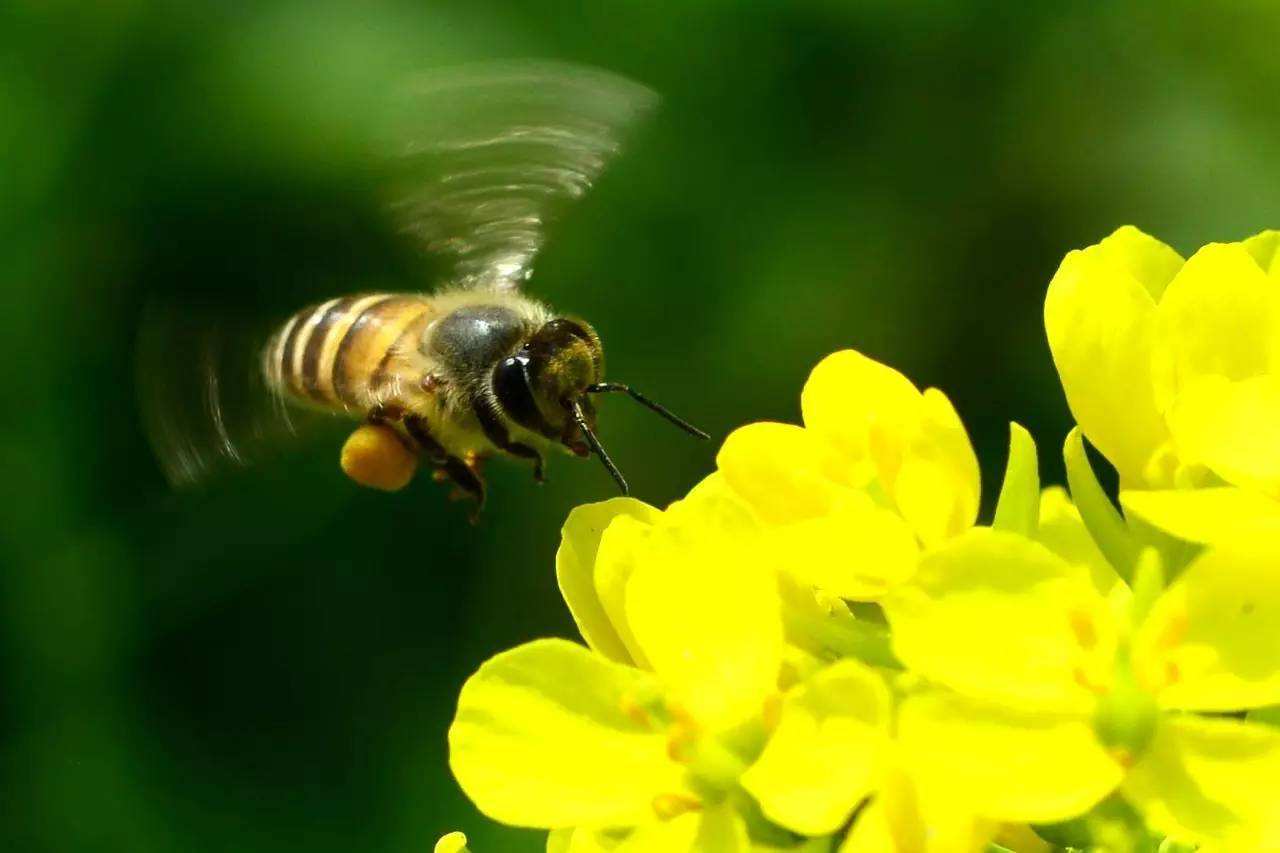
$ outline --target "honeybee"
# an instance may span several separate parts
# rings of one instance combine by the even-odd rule
[[[653,107],[656,99],[649,89],[603,71],[552,63],[517,63],[469,67],[429,75],[414,86],[395,136],[398,180],[390,192],[391,207],[405,231],[417,237],[427,250],[454,262],[448,284],[433,293],[370,293],[336,297],[298,311],[275,330],[258,353],[259,377],[283,423],[290,423],[290,409],[301,406],[349,416],[360,423],[344,445],[339,459],[346,474],[361,485],[387,490],[403,488],[423,460],[480,509],[486,495],[481,465],[493,455],[525,460],[541,482],[549,451],[597,457],[625,495],[628,484],[597,437],[594,396],[616,392],[630,396],[688,433],[706,439],[708,435],[624,383],[605,382],[603,348],[598,334],[587,321],[559,314],[522,292],[549,223],[588,189],[618,150],[622,133]],[[228,423],[225,385],[216,352],[205,352],[201,380],[206,421],[193,430],[190,419],[175,418],[169,393],[146,394],[153,442],[172,480],[199,480],[215,456],[238,463],[246,455]],[[251,433],[262,433],[261,421],[250,418]]]

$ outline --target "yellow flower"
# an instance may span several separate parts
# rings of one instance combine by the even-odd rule
[[[1168,246],[1131,227],[1124,227],[1094,246],[1067,254],[1049,286],[1044,311],[1048,339],[1072,413],[1086,436],[1119,471],[1125,508],[1181,538],[1203,542],[1280,525],[1280,232],[1268,231],[1239,243],[1206,245],[1185,262]]]
[[[933,545],[973,525],[979,502],[978,464],[960,419],[944,394],[934,388],[921,392],[900,373],[849,349],[827,357],[813,371],[800,395],[804,427],[777,423],[756,423],[738,429],[727,438],[717,458],[717,465],[730,487],[750,505],[760,521],[775,531],[771,541],[798,579],[845,599],[874,600],[912,574],[921,545]]]
[[[1141,557],[1132,593],[1122,586],[1105,597],[1093,579],[1088,561],[1064,557],[1060,534],[1056,548],[1005,532],[977,528],[927,553],[914,580],[885,601],[898,658],[933,684],[904,700],[898,735],[912,760],[951,787],[976,813],[993,819],[1047,823],[1076,817],[1117,791],[1158,831],[1187,844],[1260,837],[1280,796],[1280,731],[1258,724],[1194,713],[1238,711],[1280,702],[1280,541],[1222,544],[1203,551],[1167,589],[1161,589],[1158,557],[1150,549]]]
[[[783,651],[782,627],[776,582],[723,527],[705,526],[717,501],[711,495],[700,513],[676,507],[664,514],[625,497],[578,509],[569,517],[557,563],[561,586],[591,650],[565,640],[536,640],[486,661],[464,686],[450,734],[450,764],[462,788],[483,812],[505,823],[532,827],[636,827],[641,837],[654,833],[654,850],[672,842],[671,832],[703,833],[703,818],[721,815],[717,807],[747,763],[721,738],[758,720],[776,689]],[[731,809],[722,817],[729,836],[746,833]]]
[[[890,731],[891,696],[885,683],[864,665],[848,659],[831,665],[789,692],[782,704],[779,722],[758,760],[745,772],[741,785],[757,799],[766,815],[780,825],[809,836],[829,835],[842,826],[860,800],[877,787]]]
[[[558,830],[556,844],[571,838],[574,850],[601,849],[623,837],[627,851],[744,850],[769,832],[767,819],[817,835],[837,831],[868,791],[865,747],[880,740],[889,720],[889,691],[869,667],[851,660],[824,668],[782,697],[779,679],[799,677],[789,665],[779,579],[758,541],[758,524],[715,474],[664,513],[627,497],[577,508],[566,522],[556,568],[562,592],[589,648],[561,640],[537,640],[490,659],[464,686],[450,736],[450,763],[462,788],[483,812],[505,823]]]

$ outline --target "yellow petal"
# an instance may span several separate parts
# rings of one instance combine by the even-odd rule
[[[865,464],[871,455],[870,436],[873,427],[891,435],[912,429],[919,418],[921,394],[903,374],[852,350],[843,350],[828,356],[813,369],[802,391],[801,404],[805,427],[838,449],[843,456],[855,463]]]
[[[626,515],[615,518],[601,536],[594,567],[594,584],[599,603],[615,633],[626,650],[627,660],[642,668],[651,668],[648,660],[635,638],[628,621],[625,602],[627,585],[636,568],[644,564],[653,550],[651,540],[660,519],[653,523]]]
[[[553,830],[548,836],[546,853],[609,853],[618,849],[625,836],[618,830],[599,830],[587,827]]]
[[[1093,696],[1081,681],[1082,672],[1104,662],[1108,670],[1116,633],[1105,600],[1093,587],[1085,568],[1068,564],[1039,543],[1011,534],[977,528],[924,555],[914,580],[883,600],[892,630],[895,652],[909,669],[965,693],[1023,705],[1086,709],[1092,706]]]
[[[984,850],[995,834],[997,825],[957,807],[957,800],[949,789],[924,789],[894,760],[882,773],[878,789],[869,802],[859,813],[845,841],[839,849],[840,853],[973,853]]]
[[[902,514],[925,545],[935,544],[972,526],[976,518],[980,496],[979,470],[977,460],[960,418],[946,396],[936,389],[927,389],[921,397],[918,420],[912,431],[900,437],[894,437],[878,428],[873,431],[872,444],[881,481]],[[884,448],[892,446],[899,439],[902,446],[885,453]]]
[[[1044,308],[1044,319],[1050,347],[1072,414],[1087,437],[1119,471],[1124,484],[1142,484],[1148,459],[1167,438],[1167,430],[1155,397],[1151,364],[1155,328],[1156,306],[1150,291],[1130,272],[1129,265],[1116,263],[1108,250],[1098,246],[1067,254],[1049,286]]]
[[[467,839],[464,833],[455,831],[447,834],[439,839],[434,846],[433,853],[468,853]]]
[[[1225,849],[1248,850],[1277,849],[1268,845],[1238,843],[1244,839],[1260,840],[1267,833],[1280,830],[1275,808],[1280,799],[1280,731],[1264,726],[1233,720],[1168,715],[1161,723],[1152,745],[1129,773],[1122,790],[1155,830],[1185,844],[1238,841]],[[1280,836],[1271,835],[1268,844],[1280,843]]]
[[[1131,225],[1121,227],[1100,242],[1096,249],[1108,265],[1125,271],[1141,284],[1157,300],[1184,263],[1183,258],[1169,246]]]
[[[631,660],[626,647],[615,630],[599,599],[594,580],[596,558],[602,535],[611,521],[621,516],[629,517],[650,524],[661,514],[655,508],[631,498],[614,498],[607,501],[580,506],[572,509],[562,529],[561,543],[556,556],[556,574],[561,593],[584,639],[589,646],[612,660],[626,663]]]
[[[464,685],[449,734],[450,766],[462,789],[483,813],[506,824],[539,828],[585,825],[631,825],[653,818],[653,797],[663,793],[688,793],[683,784],[683,768],[667,758],[665,734],[644,727],[624,713],[625,700],[639,692],[651,691],[649,675],[612,662],[574,643],[551,639],[534,641],[498,655],[486,662]]]
[[[887,686],[875,672],[859,662],[848,660],[831,665],[786,695],[779,723],[760,757],[741,778],[742,786],[756,798],[765,814],[776,823],[805,835],[822,835],[834,832],[843,825],[862,798],[871,791],[883,746],[887,741],[891,700]]]
[[[773,568],[761,561],[760,549],[737,537],[710,534],[702,540],[654,550],[652,558],[635,569],[627,586],[626,611],[631,630],[653,669],[673,697],[683,705],[701,725],[717,730],[733,726],[759,713],[767,696],[775,690],[783,653],[783,632],[780,600]]]
[[[878,788],[858,814],[838,853],[923,853],[934,848],[928,846],[932,828],[926,825],[915,780],[903,770],[901,751],[895,741],[890,746],[879,775]]]
[[[1275,344],[1277,288],[1242,245],[1236,244],[1209,244],[1190,258],[1167,288],[1157,308],[1157,331],[1156,368],[1169,405],[1195,380],[1208,375],[1236,381],[1268,373]]]
[[[1202,543],[1259,535],[1280,526],[1280,502],[1255,492],[1231,487],[1189,490],[1122,491],[1119,498],[1127,513],[1140,518],[1155,527],[1186,541]]]
[[[903,846],[898,844],[884,804],[878,800],[872,800],[860,813],[838,850],[838,853],[898,853],[908,851],[914,853],[923,849],[923,841],[918,842],[918,846]]]
[[[1136,673],[1153,689],[1161,688],[1158,699],[1163,707],[1211,711],[1233,711],[1280,703],[1280,564],[1280,535],[1223,543],[1202,553],[1154,604],[1151,612],[1133,640]]]
[[[817,517],[829,511],[847,490],[837,481],[841,464],[830,447],[808,431],[798,426],[775,423],[755,423],[737,429],[727,437],[717,457],[717,466],[729,486],[749,504],[765,523],[781,524]]]
[[[1038,836],[1028,824],[1005,824],[997,829],[993,842],[1011,853],[1053,853],[1055,848]]]
[[[663,514],[660,526],[668,535],[678,538],[698,537],[708,529],[731,535],[754,536],[760,526],[759,519],[748,503],[729,484],[723,473],[716,471],[706,477],[691,489],[685,497],[671,504]]]
[[[996,820],[1020,822],[1057,822],[1083,814],[1114,789],[1124,775],[1121,768],[1098,743],[1086,718],[1042,713],[1019,713],[1007,708],[970,702],[950,693],[939,691],[909,697],[903,704],[899,725],[900,740],[911,769],[922,779],[951,791],[957,804],[967,805],[974,813]]]
[[[810,463],[839,483],[854,487],[870,486],[873,478],[926,545],[970,527],[977,513],[979,487],[977,460],[961,421],[945,395],[933,388],[921,393],[902,374],[850,349],[828,356],[813,371],[801,396],[806,432],[838,457]],[[771,498],[787,507],[808,506],[801,500],[788,500],[775,492]],[[815,516],[789,509],[791,520]],[[827,505],[839,499],[839,493],[826,492]],[[818,459],[820,452],[811,449],[803,455]]]
[[[878,600],[888,590],[904,582],[913,575],[919,558],[919,548],[913,531],[900,516],[875,504],[867,495],[855,492],[825,515],[819,518],[778,527],[765,540],[776,554],[775,563],[799,582],[841,598],[856,600]]]
[[[1271,275],[1280,275],[1280,231],[1274,230],[1267,230],[1245,240],[1241,244],[1263,271]]]
[[[1095,587],[1105,595],[1113,589],[1119,580],[1115,570],[1102,554],[1086,528],[1078,511],[1063,488],[1055,486],[1047,488],[1041,493],[1038,528],[1035,538],[1070,564],[1087,566]]]
[[[1233,382],[1216,376],[1204,378],[1191,384],[1178,397],[1169,415],[1169,423],[1180,458],[1202,464],[1231,484],[1257,489],[1280,501],[1280,376],[1269,375]]]
[[[745,826],[740,816],[728,806],[721,804],[702,811],[688,812],[666,822],[649,824],[638,828],[616,848],[617,853],[748,853],[751,847]]]

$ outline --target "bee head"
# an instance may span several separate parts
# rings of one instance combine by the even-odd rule
[[[520,425],[551,440],[562,444],[579,455],[588,455],[589,448],[573,416],[572,406],[579,405],[589,425],[594,428],[594,408],[587,396],[587,389],[600,381],[603,367],[603,351],[598,335],[584,321],[556,318],[546,323],[513,355],[499,362],[493,373],[493,388],[498,401],[507,416]]]
[[[493,372],[493,388],[499,404],[510,418],[525,428],[561,444],[580,456],[596,455],[625,495],[629,492],[626,480],[606,452],[595,432],[595,411],[590,395],[614,392],[624,393],[686,432],[705,440],[708,435],[628,385],[602,381],[603,355],[599,338],[590,326],[581,321],[558,318],[545,324],[513,355],[501,361]]]

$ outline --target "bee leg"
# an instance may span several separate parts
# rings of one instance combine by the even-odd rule
[[[431,434],[425,420],[418,415],[408,415],[403,419],[406,429],[432,463],[437,466],[437,474],[442,473],[459,489],[462,494],[475,500],[476,506],[472,516],[472,523],[478,520],[478,515],[485,502],[485,486],[477,472],[463,460],[450,454]]]
[[[368,413],[366,420],[372,424],[385,424],[400,421],[405,415],[404,408],[395,402],[389,402],[377,406]]]
[[[478,398],[472,407],[486,437],[495,447],[514,456],[533,460],[535,481],[540,484],[546,482],[543,456],[535,449],[522,443],[511,440],[508,430],[490,404]]]
[[[474,470],[458,457],[449,455],[441,465],[439,470],[443,471],[448,479],[452,481],[457,490],[454,495],[455,499],[471,498],[475,500],[475,505],[469,519],[472,524],[477,523],[485,501],[485,490],[483,482],[477,475]]]

